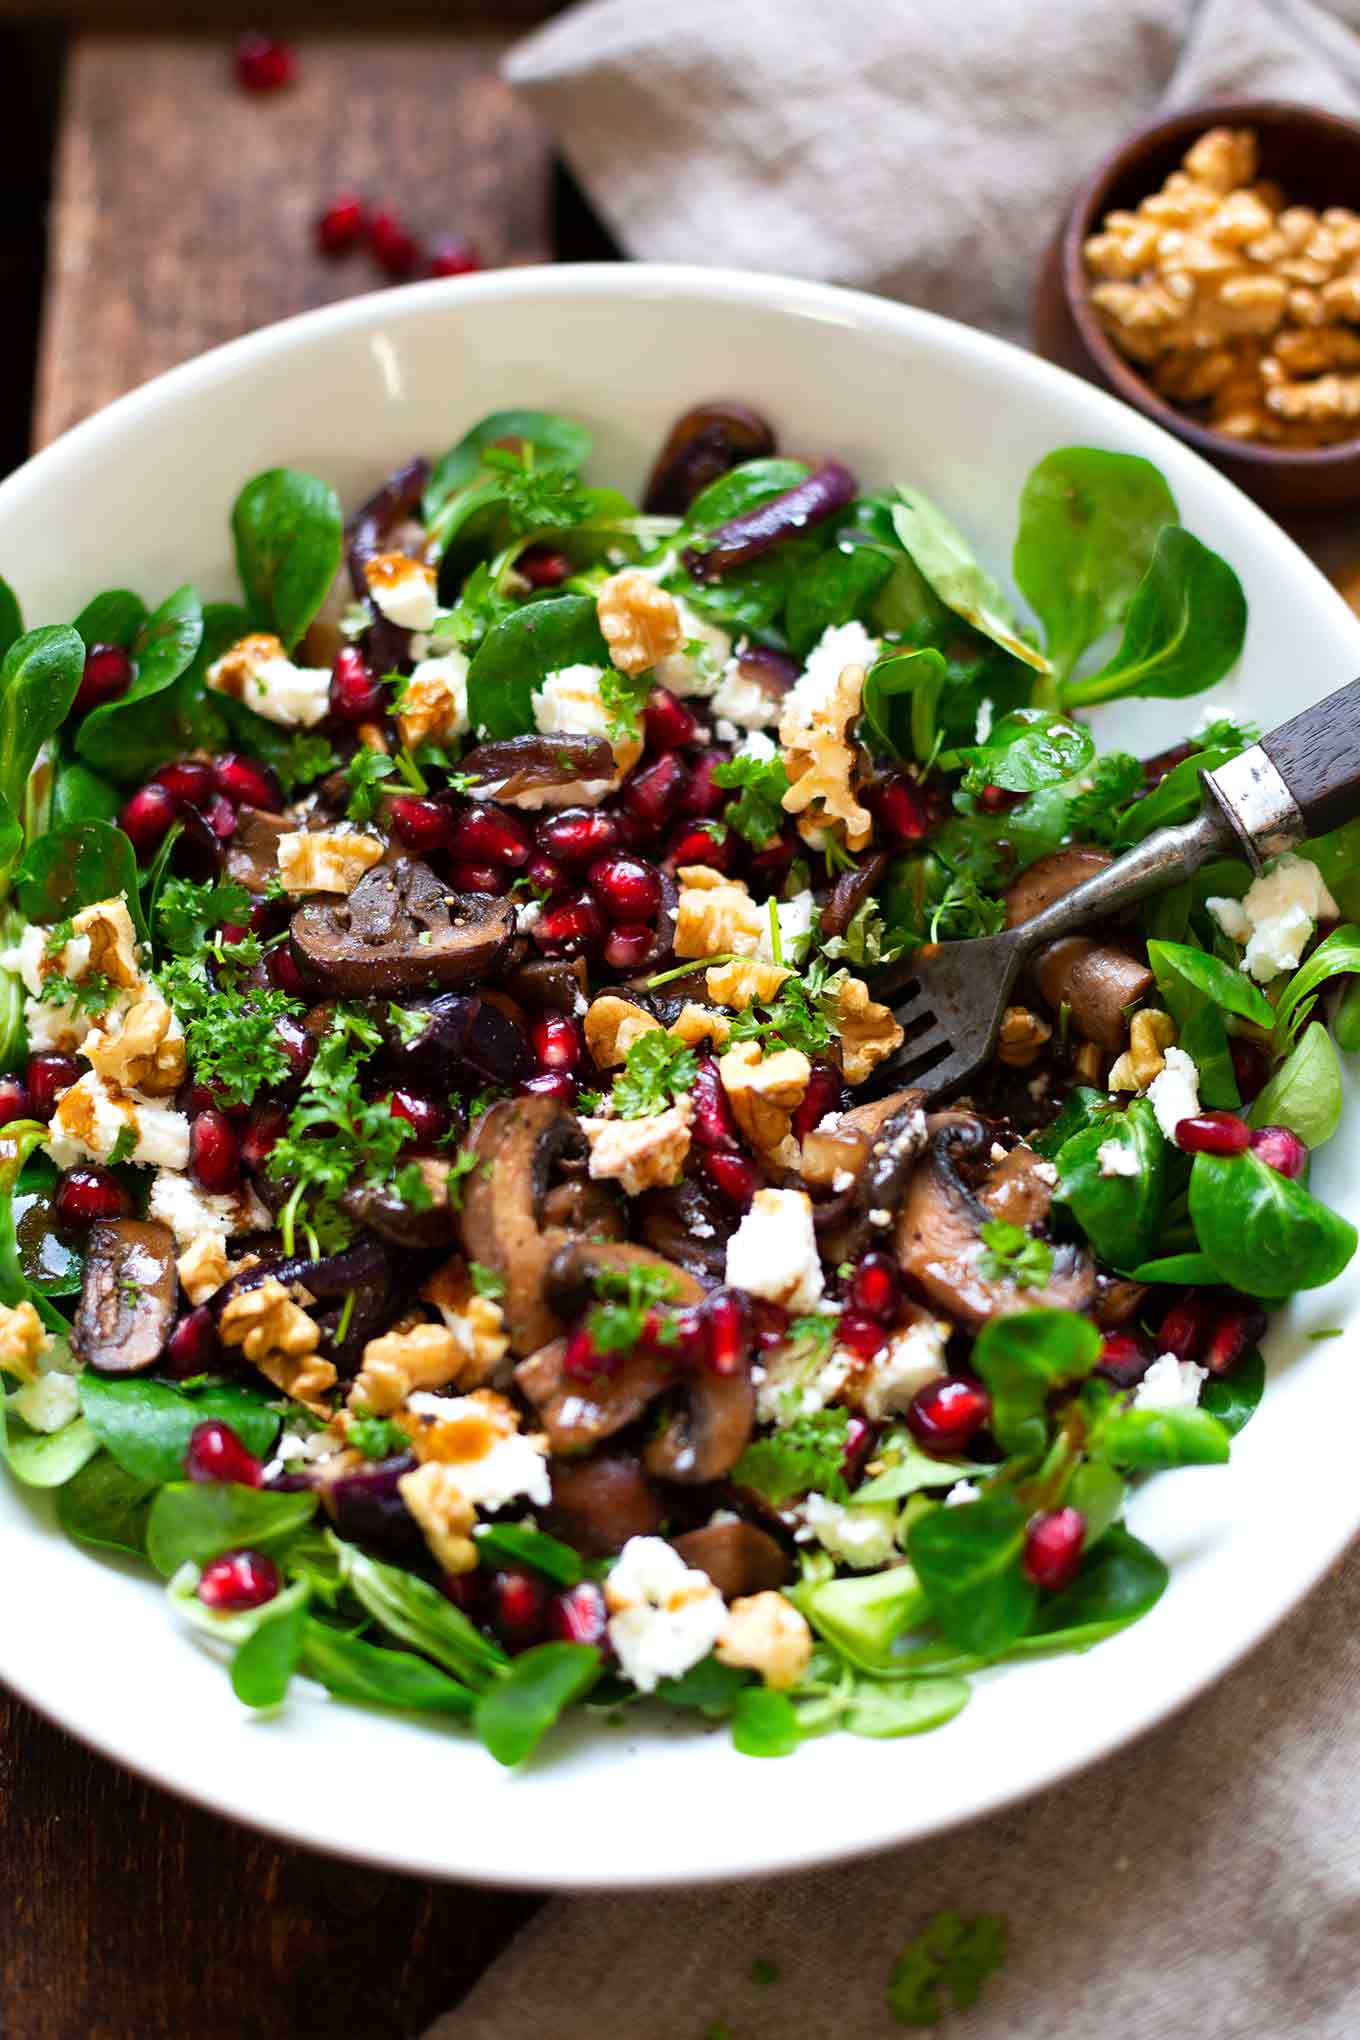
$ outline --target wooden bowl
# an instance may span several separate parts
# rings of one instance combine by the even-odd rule
[[[1206,456],[1263,505],[1274,510],[1334,509],[1360,499],[1360,436],[1317,449],[1283,448],[1234,438],[1209,428],[1158,395],[1137,367],[1116,349],[1091,304],[1082,245],[1111,209],[1131,208],[1160,187],[1197,137],[1213,126],[1252,127],[1260,141],[1260,177],[1278,182],[1289,202],[1322,207],[1352,203],[1360,186],[1360,122],[1285,101],[1241,100],[1200,105],[1139,129],[1106,159],[1082,187],[1048,251],[1034,301],[1034,332],[1039,351],[1122,397]]]

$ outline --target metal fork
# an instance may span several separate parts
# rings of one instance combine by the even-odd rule
[[[1201,776],[1209,796],[1195,821],[1158,830],[1106,869],[1072,889],[1029,920],[994,936],[935,945],[905,962],[876,987],[880,996],[902,995],[893,1010],[907,1037],[901,1048],[875,1072],[874,1091],[910,1083],[935,1101],[961,1088],[989,1059],[1015,982],[1033,952],[1191,876],[1216,853],[1244,854],[1258,873],[1265,860],[1360,815],[1360,684],[1357,679],[1272,732],[1231,762]]]

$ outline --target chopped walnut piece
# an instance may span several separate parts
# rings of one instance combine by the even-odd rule
[[[855,795],[853,784],[860,758],[851,732],[860,712],[865,670],[861,665],[846,665],[828,699],[815,708],[811,722],[805,725],[796,714],[786,713],[780,727],[780,740],[786,751],[785,762],[790,784],[781,804],[790,815],[803,815],[815,802],[820,804],[809,820],[821,825],[841,824],[847,848],[854,852],[866,846],[872,836],[872,817]]]
[[[812,1651],[812,1636],[804,1616],[780,1592],[768,1590],[733,1601],[715,1648],[715,1656],[725,1665],[757,1671],[768,1688],[783,1689],[796,1685],[808,1667]]]
[[[721,1048],[730,1037],[731,1025],[724,1015],[698,1003],[687,1001],[667,1031],[686,1046],[694,1048],[706,1042]]]
[[[903,1030],[888,1007],[871,999],[867,984],[848,974],[839,984],[836,1026],[839,1035],[843,1074],[849,1084],[856,1085],[865,1081],[875,1068],[895,1052],[904,1040]]]
[[[176,1091],[183,1079],[186,1066],[184,1037],[169,1005],[156,994],[138,999],[121,1017],[110,1015],[87,1035],[80,1046],[80,1052],[104,1081],[124,1090],[138,1090],[152,1097]]]
[[[121,990],[139,990],[142,983],[137,961],[135,930],[125,898],[119,896],[90,905],[74,916],[72,926],[76,937],[85,936],[89,943],[89,962],[82,976],[102,975]]]
[[[466,675],[461,675],[461,685],[444,660],[424,661],[403,683],[397,715],[398,729],[403,745],[413,751],[428,740],[443,744],[466,728]]]
[[[644,1034],[660,1030],[660,1022],[635,1003],[616,994],[603,994],[592,1001],[585,1015],[584,1030],[587,1048],[598,1069],[608,1069],[624,1065],[631,1045]]]
[[[419,1527],[435,1560],[448,1575],[459,1575],[475,1569],[477,1562],[477,1550],[471,1534],[476,1511],[459,1484],[457,1468],[430,1458],[398,1479],[398,1493]]]
[[[422,1299],[435,1305],[445,1325],[463,1351],[464,1359],[456,1379],[460,1387],[477,1387],[491,1379],[510,1347],[501,1306],[494,1298],[477,1293],[467,1265],[461,1256],[455,1256],[429,1276],[421,1291]]]
[[[242,1347],[245,1357],[288,1396],[312,1408],[325,1408],[323,1399],[338,1379],[333,1364],[315,1353],[321,1336],[317,1325],[278,1279],[270,1275],[259,1287],[232,1298],[222,1310],[218,1329],[223,1345]]]
[[[37,1379],[39,1362],[52,1345],[52,1335],[45,1329],[33,1302],[25,1300],[13,1306],[0,1304],[0,1367],[28,1384]]]
[[[198,1305],[218,1290],[231,1277],[232,1269],[222,1236],[214,1230],[199,1235],[179,1256],[176,1265],[181,1286],[193,1304]]]
[[[1170,1015],[1161,1009],[1147,1008],[1135,1014],[1130,1024],[1130,1047],[1111,1067],[1108,1082],[1109,1091],[1145,1091],[1166,1065],[1164,1051],[1176,1042],[1175,1025]]]
[[[579,1122],[590,1144],[589,1174],[594,1180],[616,1179],[629,1196],[638,1196],[648,1189],[670,1187],[680,1180],[691,1143],[690,1128],[694,1110],[688,1097],[682,1096],[664,1112],[632,1118],[582,1118]]]
[[[279,837],[277,852],[278,871],[285,890],[295,893],[323,892],[348,895],[367,871],[382,859],[385,847],[380,839],[356,830],[337,829],[293,832]]]
[[[686,634],[675,599],[646,573],[630,567],[610,576],[599,589],[596,606],[601,633],[608,647],[613,666],[635,677],[658,664],[660,660],[682,650]]]
[[[1052,1036],[1052,1028],[1029,1009],[1022,1006],[1008,1006],[1004,1011],[998,1035],[996,1052],[998,1060],[1008,1067],[1018,1068],[1027,1067],[1036,1060],[1044,1045]]]
[[[721,1005],[739,1013],[754,1003],[767,1004],[776,998],[780,986],[792,973],[783,967],[754,958],[742,957],[726,964],[709,967],[705,975],[706,987],[710,997]]]
[[[801,1051],[785,1048],[763,1057],[759,1042],[746,1041],[729,1048],[719,1061],[718,1074],[740,1132],[761,1155],[783,1159],[784,1144],[791,1135],[792,1117],[806,1094],[811,1074],[810,1060]]]
[[[468,1357],[466,1347],[447,1325],[421,1321],[409,1327],[395,1329],[365,1343],[361,1368],[349,1391],[349,1404],[385,1416],[399,1407],[413,1390],[441,1388],[457,1381]]]
[[[677,958],[696,958],[729,952],[743,956],[755,956],[768,932],[768,912],[751,898],[743,882],[731,880],[707,866],[685,866],[677,872],[680,885],[673,948]]]

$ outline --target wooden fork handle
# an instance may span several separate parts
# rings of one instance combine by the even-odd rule
[[[1359,679],[1338,690],[1274,730],[1240,756],[1206,776],[1207,786],[1241,841],[1254,866],[1309,837],[1327,832],[1360,815],[1360,683]]]

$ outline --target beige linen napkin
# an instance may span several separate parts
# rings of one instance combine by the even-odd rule
[[[556,1900],[526,1928],[428,2040],[697,2040],[716,2024],[738,2040],[867,2040],[900,2032],[883,1999],[894,1955],[938,1908],[1004,1913],[1013,1952],[956,2030],[981,2040],[1355,2040],[1360,2033],[1360,1755],[1352,1719],[1360,1699],[1360,1569],[1352,1558],[1252,1659],[1161,1730],[1041,1798],[956,1833],[847,1868],[693,1893]],[[869,288],[1022,337],[1038,258],[1075,180],[1123,133],[1158,110],[1214,97],[1273,94],[1360,113],[1360,0],[881,0],[588,0],[514,50],[506,72],[543,113],[597,208],[631,256],[779,270]],[[777,1983],[750,1981],[755,1958],[778,1964]]]

